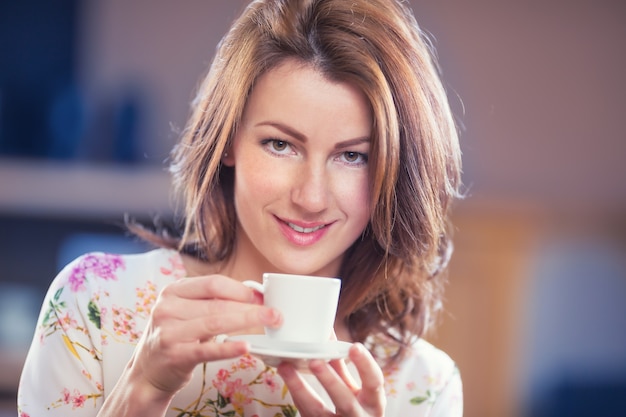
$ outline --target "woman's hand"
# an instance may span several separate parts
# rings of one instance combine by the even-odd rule
[[[283,363],[278,368],[278,372],[285,382],[300,413],[303,417],[326,416],[384,416],[386,401],[383,372],[370,353],[360,343],[356,343],[349,349],[349,357],[356,367],[362,382],[360,388],[350,374],[343,360],[336,360],[329,363],[317,360],[311,361],[309,365],[310,371],[317,377],[336,407],[335,411],[329,409],[298,373],[291,364]]]
[[[247,353],[249,346],[245,341],[217,343],[216,336],[262,326],[279,326],[283,319],[278,312],[262,305],[262,296],[253,290],[234,280],[221,275],[213,275],[182,279],[165,287],[159,296],[152,312],[151,317],[127,369],[135,381],[139,381],[144,387],[153,388],[164,395],[170,397],[187,384],[191,377],[193,369],[200,363],[235,357]]]

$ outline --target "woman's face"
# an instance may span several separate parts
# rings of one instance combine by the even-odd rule
[[[326,276],[337,276],[344,253],[361,234],[370,218],[370,206],[367,162],[370,145],[372,117],[367,101],[360,91],[348,84],[331,82],[310,66],[289,60],[260,77],[247,102],[241,123],[224,163],[235,168],[234,197],[238,223],[234,257],[237,262],[246,262],[260,270]]]

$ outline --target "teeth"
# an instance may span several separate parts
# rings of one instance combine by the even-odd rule
[[[321,225],[316,227],[310,228],[304,228],[296,225],[292,223],[288,223],[289,226],[294,230],[300,233],[311,233],[320,229],[324,227],[324,225]]]

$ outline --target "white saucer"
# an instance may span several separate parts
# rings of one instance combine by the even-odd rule
[[[250,353],[255,356],[264,361],[267,365],[276,367],[282,362],[290,362],[295,364],[299,368],[306,367],[308,361],[315,359],[328,361],[347,357],[351,343],[339,341],[329,341],[325,343],[322,349],[319,349],[319,344],[313,345],[316,349],[309,350],[305,349],[292,350],[286,349],[282,346],[277,346],[276,342],[272,340],[267,336],[262,334],[255,334],[251,335],[243,335],[231,336],[226,339],[228,341],[247,341],[251,345]]]

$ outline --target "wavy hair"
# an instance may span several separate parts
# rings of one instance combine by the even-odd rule
[[[452,251],[448,218],[452,201],[459,196],[461,162],[457,131],[440,75],[431,43],[420,29],[406,3],[398,0],[256,0],[249,5],[220,42],[214,59],[193,103],[190,119],[173,154],[171,169],[175,186],[182,193],[183,219],[181,237],[167,243],[183,252],[192,253],[209,262],[224,260],[231,255],[235,241],[236,216],[233,201],[233,169],[221,164],[222,153],[229,147],[240,122],[247,99],[258,78],[287,59],[295,59],[314,68],[330,80],[349,83],[365,93],[373,114],[372,143],[369,161],[372,208],[371,218],[361,237],[349,248],[341,267],[342,289],[338,317],[346,323],[355,341],[365,341],[370,335],[384,335],[398,343],[391,361],[400,358],[413,337],[424,335],[440,306],[447,262]]]

